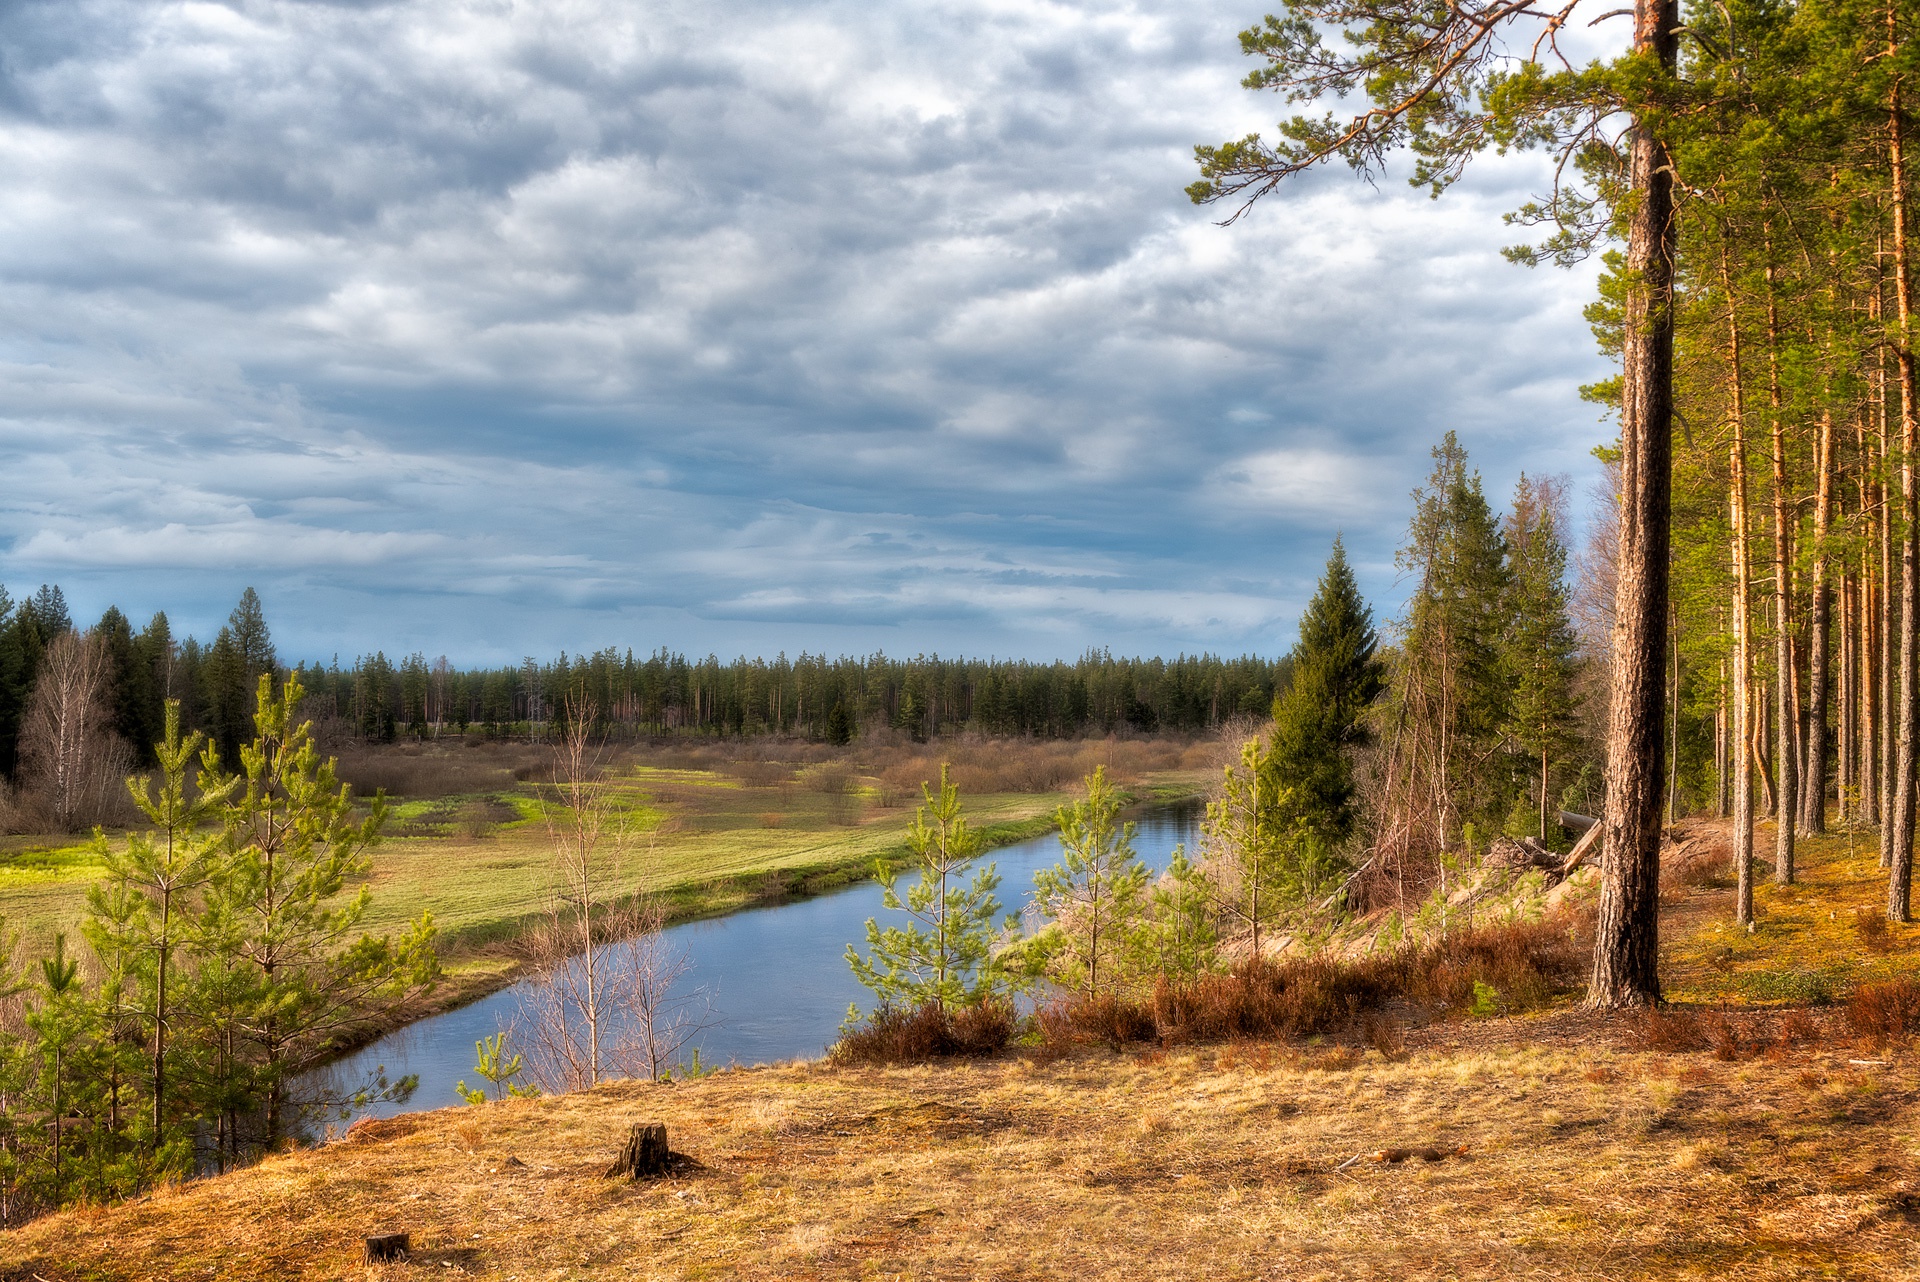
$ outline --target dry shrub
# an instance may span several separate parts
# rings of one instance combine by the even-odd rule
[[[744,786],[752,788],[772,788],[788,781],[791,776],[787,767],[775,761],[749,759],[732,762],[727,767],[727,772]]]
[[[1653,1008],[1644,1008],[1633,1013],[1627,1022],[1627,1039],[1633,1048],[1641,1051],[1671,1053],[1704,1050],[1712,1046],[1712,1037],[1700,1013],[1692,1010],[1661,1010]]]
[[[1113,738],[1093,740],[1045,740],[967,736],[919,747],[875,769],[882,797],[918,799],[921,783],[938,779],[942,763],[950,767],[953,781],[965,795],[1054,792],[1069,788],[1103,765],[1117,782],[1128,783],[1149,772],[1188,768],[1188,758],[1196,746],[1184,740]],[[1203,749],[1204,763],[1211,763],[1218,751],[1209,745]]]
[[[1016,1032],[1018,1021],[1010,1001],[996,999],[951,1011],[935,1000],[913,1009],[881,1006],[861,1025],[843,1034],[830,1050],[830,1059],[839,1064],[897,1064],[922,1062],[938,1058],[993,1055],[1004,1050]]]
[[[337,765],[338,776],[360,796],[382,791],[391,796],[425,799],[512,789],[515,782],[524,778],[552,778],[551,751],[543,753],[544,762],[519,761],[520,754],[489,751],[463,751],[408,747],[364,748],[342,754]]]
[[[1405,1056],[1405,1040],[1404,1027],[1396,1020],[1374,1013],[1368,1013],[1362,1021],[1362,1034],[1368,1045],[1388,1061],[1397,1061]]]
[[[1783,1049],[1794,1046],[1813,1043],[1822,1039],[1821,1025],[1805,1010],[1789,1010],[1774,1025],[1773,1045]]]
[[[1350,960],[1321,957],[1246,962],[1230,974],[1203,977],[1189,984],[1158,983],[1150,998],[1139,1000],[1069,998],[1041,1022],[1043,1037],[1114,1041],[1119,1030],[1129,1030],[1170,1042],[1302,1037],[1345,1029],[1394,1003],[1449,1015],[1471,1011],[1480,992],[1492,989],[1509,1012],[1539,1005],[1575,982],[1584,969],[1585,952],[1565,927],[1537,921],[1458,933],[1428,944]],[[1379,1024],[1379,1044],[1399,1050],[1393,1025]]]
[[[1903,1038],[1920,1029],[1920,982],[1904,977],[1881,982],[1862,984],[1855,989],[1847,1007],[1847,1022],[1856,1035],[1880,1041],[1888,1041]]]
[[[1040,1010],[1038,1018],[1043,1038],[1049,1042],[1067,1044],[1076,1043],[1105,1042],[1115,1046],[1131,1042],[1152,1041],[1159,1035],[1152,1009],[1110,993],[1090,997],[1083,995],[1050,1003]]]
[[[1704,1030],[1716,1059],[1726,1062],[1739,1061],[1750,1050],[1757,1052],[1758,1047],[1751,1047],[1743,1037],[1740,1026],[1724,1014],[1716,1014],[1707,1017],[1704,1022]]]
[[[499,822],[517,817],[517,813],[510,808],[481,801],[463,803],[454,813],[453,830],[456,835],[467,840],[487,840],[496,836]]]
[[[1697,857],[1686,860],[1677,867],[1671,880],[1681,886],[1693,888],[1722,889],[1735,885],[1735,879],[1730,869],[1722,859],[1709,857]]]
[[[1647,1009],[1635,1013],[1627,1023],[1628,1043],[1636,1050],[1666,1053],[1708,1051],[1725,1063],[1764,1057],[1779,1060],[1792,1048],[1822,1041],[1821,1024],[1805,1010],[1790,1010],[1773,1017],[1762,1011],[1741,1015],[1724,1011],[1669,1010]]]
[[[1885,953],[1892,947],[1892,941],[1885,913],[1875,908],[1869,907],[1856,909],[1854,915],[1854,930],[1862,945],[1873,952]]]

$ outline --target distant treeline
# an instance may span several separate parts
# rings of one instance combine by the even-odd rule
[[[297,672],[308,692],[303,711],[331,731],[378,742],[443,733],[529,734],[566,717],[568,707],[590,707],[608,733],[642,735],[792,735],[838,743],[887,727],[920,740],[962,730],[1053,738],[1122,731],[1202,732],[1240,715],[1265,716],[1286,680],[1287,661],[1256,657],[1119,658],[1094,650],[1069,663],[873,655],[694,659],[662,649],[645,656],[617,649],[496,668],[456,668],[445,657],[365,655],[351,665],[279,662],[258,595],[250,587],[212,642],[175,638],[163,612],[138,629],[115,607],[90,629],[78,629],[57,585],[16,602],[0,587],[0,770],[12,777],[19,768],[36,687],[60,638],[70,635],[98,660],[95,729],[117,736],[144,762],[161,734],[164,701],[180,700],[185,729],[205,731],[227,758],[250,736],[254,687],[260,675]]]
[[[385,740],[442,727],[499,731],[562,718],[568,703],[592,706],[607,725],[646,734],[795,735],[844,743],[863,730],[888,726],[920,739],[960,730],[1057,738],[1122,730],[1203,731],[1239,714],[1267,716],[1286,663],[1257,657],[1116,658],[1098,650],[1069,663],[922,657],[812,655],[696,660],[663,649],[641,658],[631,651],[609,650],[504,668],[463,670],[416,654],[394,664],[383,653],[359,660],[352,669],[301,665],[310,711],[342,717],[364,738]]]

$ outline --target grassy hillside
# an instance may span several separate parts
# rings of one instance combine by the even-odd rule
[[[672,1086],[622,1083],[571,1096],[421,1114],[360,1127],[345,1141],[112,1208],[66,1212],[0,1237],[0,1280],[421,1277],[466,1273],[501,1278],[1595,1278],[1887,1279],[1920,1277],[1920,1060],[1902,1038],[1879,1038],[1847,1006],[1794,1003],[1751,975],[1825,973],[1835,984],[1916,974],[1914,930],[1861,928],[1851,910],[1873,897],[1873,854],[1836,837],[1808,843],[1801,887],[1763,893],[1763,928],[1728,943],[1727,892],[1704,861],[1680,861],[1665,894],[1667,982],[1694,1002],[1661,1015],[1606,1021],[1564,1004],[1531,1016],[1409,1026],[1402,1045],[1374,1033],[1310,1042],[1030,1051],[989,1061],[891,1069],[800,1064],[748,1069]],[[661,1181],[633,1185],[600,1177],[632,1121],[658,1118],[695,1165]],[[359,1265],[362,1236],[409,1231],[418,1250],[411,1265]],[[1716,830],[1702,825],[1693,839],[1710,857]]]
[[[1429,1278],[1912,1277],[1919,1270],[1920,1166],[1911,1127],[1920,1078],[1912,1061],[1819,1048],[1747,1061],[1634,1050],[1616,1033],[1565,1015],[1472,1028],[1413,1049],[1399,1062],[1340,1048],[1224,1047],[887,1070],[794,1066],[743,1071],[667,1088],[622,1084],[563,1098],[451,1110],[362,1127],[351,1140],[108,1210],[65,1213],[0,1238],[0,1279],[441,1277],[453,1269],[503,1278],[738,1277]],[[634,1185],[600,1178],[629,1122],[657,1117],[697,1167],[670,1179]],[[356,1260],[363,1235],[406,1230],[419,1250],[412,1265],[364,1269]],[[1379,1160],[1385,1151],[1429,1146],[1445,1159]]]

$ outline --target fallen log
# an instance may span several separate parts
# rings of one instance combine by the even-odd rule
[[[1585,832],[1576,843],[1566,860],[1557,870],[1557,877],[1563,880],[1582,865],[1601,845],[1605,827],[1597,819]]]
[[[1558,821],[1561,826],[1570,832],[1583,833],[1600,823],[1597,818],[1561,809],[1558,813]]]
[[[1469,1152],[1467,1146],[1461,1145],[1451,1149],[1442,1149],[1434,1147],[1406,1148],[1392,1148],[1376,1151],[1371,1158],[1376,1162],[1397,1164],[1416,1157],[1424,1162],[1439,1162],[1449,1157],[1464,1156]]]

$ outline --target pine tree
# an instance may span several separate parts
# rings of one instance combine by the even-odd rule
[[[131,835],[123,849],[100,834],[92,847],[104,870],[104,878],[89,890],[87,936],[97,955],[133,958],[122,969],[138,977],[141,991],[123,995],[150,1027],[150,1144],[157,1153],[170,1137],[168,1050],[177,993],[172,985],[179,954],[189,949],[193,940],[195,897],[211,876],[225,836],[215,825],[240,780],[220,775],[217,758],[199,734],[182,736],[178,701],[166,703],[163,737],[155,749],[160,778],[128,780],[130,793],[153,830]]]
[[[1148,873],[1131,846],[1136,825],[1119,821],[1121,800],[1101,765],[1086,781],[1087,797],[1056,812],[1063,855],[1056,865],[1036,872],[1034,904],[1052,922],[1038,942],[1039,962],[1049,980],[1088,999],[1118,989],[1126,977],[1125,964],[1137,946]]]
[[[1522,261],[1576,261],[1608,230],[1625,241],[1626,290],[1622,312],[1621,452],[1613,701],[1609,713],[1605,860],[1590,1003],[1602,1008],[1637,1006],[1659,999],[1657,906],[1663,763],[1674,388],[1676,175],[1669,134],[1698,113],[1673,111],[1683,92],[1677,75],[1683,23],[1679,0],[1642,0],[1633,13],[1633,49],[1618,59],[1575,67],[1557,44],[1568,13],[1557,6],[1470,0],[1439,6],[1394,0],[1357,7],[1332,0],[1287,0],[1282,11],[1240,34],[1242,51],[1265,61],[1243,80],[1249,88],[1277,91],[1294,104],[1365,95],[1352,114],[1293,115],[1272,144],[1255,135],[1195,150],[1202,178],[1187,189],[1196,204],[1231,199],[1250,205],[1291,178],[1337,157],[1370,178],[1403,146],[1414,153],[1412,181],[1437,195],[1459,178],[1474,155],[1487,148],[1540,147],[1557,153],[1552,196],[1518,210],[1520,222],[1557,225],[1544,245],[1513,252]],[[1604,121],[1622,115],[1630,122],[1614,143]],[[1572,188],[1576,173],[1593,182],[1588,192]]]
[[[1273,702],[1274,729],[1266,764],[1291,800],[1292,811],[1282,821],[1305,826],[1329,849],[1336,849],[1350,837],[1355,823],[1355,787],[1350,750],[1367,742],[1366,713],[1384,688],[1384,666],[1375,655],[1377,643],[1370,610],[1360,595],[1341,542],[1337,537],[1318,589],[1301,620],[1299,638],[1291,654],[1291,685]]]
[[[845,956],[856,977],[887,1006],[914,1008],[936,1001],[948,1010],[977,1004],[1012,984],[1012,977],[999,966],[993,954],[997,935],[1014,927],[1014,916],[999,922],[1001,906],[995,895],[1000,879],[993,863],[977,870],[969,882],[960,880],[964,868],[981,853],[979,840],[964,818],[958,791],[943,764],[938,791],[923,783],[924,806],[919,807],[908,833],[911,862],[919,875],[903,899],[897,889],[898,870],[883,860],[875,869],[886,909],[908,913],[907,923],[882,930],[872,917],[865,923],[869,955],[863,958],[851,943]]]
[[[310,723],[295,720],[303,689],[290,679],[276,696],[269,674],[259,678],[255,737],[241,749],[240,793],[225,807],[225,840],[230,853],[212,869],[206,888],[202,933],[224,956],[213,963],[238,982],[235,1031],[251,1055],[269,1147],[284,1134],[288,1080],[321,1059],[332,1040],[362,1027],[438,982],[432,915],[425,912],[399,940],[362,934],[358,929],[372,896],[367,885],[347,896],[346,886],[370,872],[367,851],[377,839],[387,811],[378,797],[365,819],[357,818],[350,789],[338,783],[332,760],[322,761],[312,741]]]

